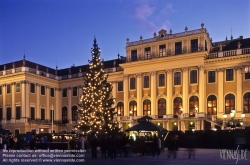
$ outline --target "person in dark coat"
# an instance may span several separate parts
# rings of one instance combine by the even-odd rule
[[[109,146],[111,150],[111,159],[114,159],[112,158],[116,159],[116,148],[117,140],[115,136],[113,135],[112,134],[111,139],[110,146]]]
[[[169,159],[172,154],[173,154],[174,159],[176,159],[176,152],[178,148],[178,144],[177,140],[178,142],[177,135],[173,135],[175,136],[171,137],[170,142],[168,146],[169,154],[168,152],[168,157]]]
[[[92,159],[97,159],[97,140],[95,136],[93,136],[90,142],[91,147],[92,151]]]
[[[106,158],[105,159],[107,158],[106,152],[108,148],[108,141],[106,137],[104,135],[101,140],[101,144],[102,158]]]
[[[155,155],[155,153],[159,153],[157,152],[158,150],[158,136],[157,138],[156,134],[154,134],[153,138],[152,151],[153,158]]]
[[[190,160],[192,156],[194,160],[195,158],[195,149],[194,151],[195,143],[195,139],[196,141],[195,136],[193,133],[191,134],[187,137],[187,142],[188,152],[188,156]]]

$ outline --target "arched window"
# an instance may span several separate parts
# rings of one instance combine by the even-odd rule
[[[231,112],[231,110],[235,110],[235,96],[232,94],[227,94],[225,97],[225,112],[226,114],[230,114]]]
[[[137,116],[137,105],[136,101],[131,101],[129,105],[129,116]]]
[[[182,112],[182,98],[178,97],[177,96],[174,100],[174,110],[173,114],[176,115],[183,113]]]
[[[73,106],[72,109],[72,121],[77,121],[78,117],[77,108],[78,110],[77,106]]]
[[[158,115],[161,116],[166,115],[166,100],[162,98],[158,100]]]
[[[149,100],[144,100],[143,103],[143,115],[151,115],[151,101]]]
[[[124,106],[123,102],[119,102],[117,105],[117,116],[124,116]]]
[[[217,113],[217,99],[215,95],[210,95],[207,99],[207,114],[210,115],[216,115]]]
[[[244,99],[243,97],[244,102],[243,100],[244,104],[243,102],[244,106],[244,113],[250,113],[250,92],[248,92],[244,94]]]
[[[62,109],[62,123],[67,123],[68,119],[67,114],[67,107],[64,106]]]
[[[190,117],[194,117],[196,112],[198,112],[199,104],[199,100],[197,96],[192,96],[191,98],[190,96],[189,103],[189,111]]]

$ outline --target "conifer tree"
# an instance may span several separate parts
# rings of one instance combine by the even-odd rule
[[[82,131],[86,132],[88,134],[92,134],[108,133],[113,130],[117,127],[117,122],[112,121],[115,114],[115,108],[111,106],[114,104],[114,99],[115,98],[111,97],[112,87],[111,83],[107,83],[108,75],[104,70],[103,62],[100,58],[100,53],[101,51],[97,44],[96,38],[94,40],[93,49],[91,47],[92,59],[89,63],[89,69],[86,73],[86,75],[84,78],[84,84],[82,96],[79,105],[80,109],[78,110],[78,114],[80,118],[80,122],[78,124],[78,128]]]

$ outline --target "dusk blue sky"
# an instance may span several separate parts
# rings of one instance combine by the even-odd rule
[[[214,42],[217,41],[225,40],[226,36],[230,38],[232,28],[233,38],[238,38],[241,34],[245,38],[250,38],[250,0],[155,0],[0,0],[0,65],[6,63],[17,61],[23,59],[24,52],[27,60],[53,68],[57,65],[59,69],[70,67],[74,64],[77,66],[80,65],[88,64],[88,59],[92,59],[90,51],[93,43],[94,36],[96,37],[98,44],[102,51],[100,56],[105,60],[111,60],[117,58],[117,54],[125,56],[126,37],[133,41],[137,41],[142,34],[143,39],[152,38],[155,31],[157,34],[160,29],[173,30],[173,33],[183,32],[186,25],[190,31],[199,28],[203,22]]]

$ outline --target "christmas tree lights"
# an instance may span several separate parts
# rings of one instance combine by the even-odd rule
[[[93,47],[91,50],[92,55],[92,59],[89,63],[89,69],[84,78],[84,84],[83,91],[82,95],[80,99],[78,114],[80,118],[80,122],[78,124],[78,129],[88,134],[96,135],[97,134],[106,132],[108,133],[115,129],[118,130],[118,123],[114,121],[115,108],[111,106],[115,103],[114,99],[111,95],[112,89],[112,84],[108,82],[107,83],[108,75],[104,70],[104,65],[100,58],[100,53],[101,51],[97,44],[96,39],[94,39]]]

